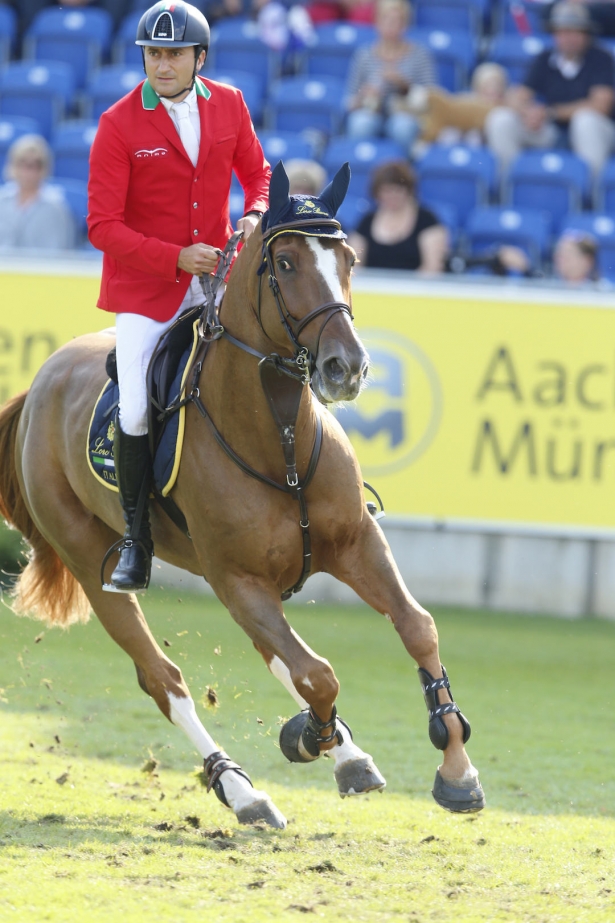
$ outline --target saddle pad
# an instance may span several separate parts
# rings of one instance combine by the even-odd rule
[[[118,491],[113,452],[113,443],[116,411],[119,401],[119,386],[111,380],[107,380],[95,404],[88,431],[87,458],[90,469],[97,480],[112,490]],[[153,463],[153,476],[156,490],[164,496],[168,495],[175,483],[179,467],[183,442],[185,419],[185,406],[181,408],[167,419],[159,439]],[[193,326],[193,340],[183,353],[169,393],[169,403],[184,395],[186,375],[190,369],[191,361],[198,344],[197,321]]]

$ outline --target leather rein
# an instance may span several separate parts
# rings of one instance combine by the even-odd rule
[[[343,302],[328,302],[313,309],[300,319],[293,317],[286,305],[275,271],[271,249],[272,240],[281,234],[300,233],[310,227],[333,227],[340,230],[340,223],[332,219],[307,219],[270,227],[263,236],[263,262],[259,272],[258,304],[256,314],[259,325],[266,336],[261,317],[261,282],[264,271],[268,270],[268,281],[285,331],[295,351],[293,357],[281,357],[277,353],[263,354],[228,333],[220,322],[216,303],[218,291],[228,272],[243,232],[233,233],[221,255],[215,274],[201,277],[205,302],[198,328],[201,345],[194,360],[191,391],[185,398],[168,408],[164,415],[191,401],[208,425],[216,442],[229,458],[247,475],[273,488],[291,495],[299,504],[299,522],[302,538],[302,571],[296,583],[282,594],[282,600],[286,600],[302,589],[311,572],[311,543],[308,512],[305,492],[316,470],[322,445],[322,419],[316,414],[316,431],[312,450],[304,478],[299,480],[296,459],[295,428],[303,389],[310,384],[323,330],[331,318],[338,312],[345,312],[353,319],[350,305]],[[225,440],[215,425],[201,399],[198,383],[209,343],[222,337],[238,348],[257,358],[261,383],[277,428],[286,466],[286,480],[281,484],[259,472],[241,458]],[[311,321],[322,314],[326,315],[318,334],[314,354],[299,342],[299,336]]]

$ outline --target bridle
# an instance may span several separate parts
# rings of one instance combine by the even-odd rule
[[[345,312],[352,322],[354,318],[350,304],[343,302],[328,302],[314,308],[301,318],[295,318],[290,312],[285,302],[275,270],[271,246],[276,237],[288,234],[304,234],[307,228],[328,227],[341,231],[341,224],[334,219],[312,218],[273,225],[264,232],[262,246],[263,262],[259,272],[257,319],[264,334],[268,336],[263,325],[261,315],[261,281],[266,267],[268,274],[268,282],[284,329],[296,352],[295,362],[304,369],[307,384],[310,380],[316,363],[321,337],[325,327],[336,313]],[[314,319],[323,314],[327,314],[316,338],[316,347],[313,353],[300,343],[299,338],[302,332]],[[319,237],[316,233],[308,236]]]

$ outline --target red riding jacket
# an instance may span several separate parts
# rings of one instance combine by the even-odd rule
[[[229,190],[234,169],[245,192],[245,211],[267,210],[270,171],[241,94],[235,88],[197,77],[196,86],[201,125],[200,154],[195,168],[185,151],[175,125],[147,79],[110,108],[101,117],[90,158],[88,230],[91,243],[105,254],[98,307],[108,311],[137,313],[161,322],[170,319],[180,306],[192,276],[176,266],[181,249],[199,242],[223,249],[232,232],[229,216]]]

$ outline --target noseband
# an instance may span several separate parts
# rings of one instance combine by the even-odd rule
[[[271,245],[274,239],[281,235],[295,233],[301,235],[308,227],[331,227],[341,231],[341,224],[333,219],[312,218],[271,226],[263,236],[263,264],[259,272],[261,278],[266,266],[268,273],[268,282],[283,326],[296,351],[295,362],[304,364],[308,383],[313,372],[322,334],[327,324],[337,312],[345,312],[351,320],[355,319],[350,305],[343,302],[328,302],[314,308],[301,318],[295,318],[290,312],[284,300],[276,274],[271,251]],[[311,352],[299,342],[299,336],[308,324],[323,313],[327,315],[318,333],[315,352]],[[261,320],[261,287],[259,279],[257,318],[263,332],[267,335]]]

